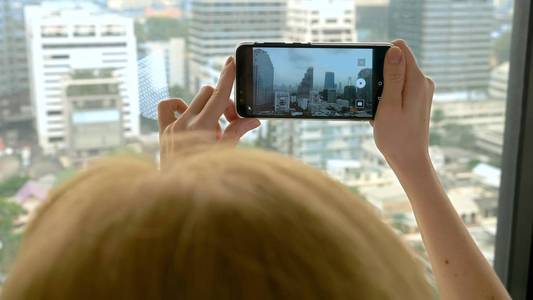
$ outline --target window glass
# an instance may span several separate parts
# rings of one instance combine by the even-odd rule
[[[214,84],[226,57],[233,54],[236,45],[243,41],[348,42],[387,41],[398,38],[406,40],[414,51],[422,68],[437,84],[431,120],[430,154],[454,206],[488,260],[493,263],[506,96],[509,67],[509,49],[513,8],[512,0],[196,0],[81,0],[63,1],[11,0],[3,2],[0,17],[0,214],[0,239],[0,284],[6,276],[25,225],[51,188],[69,178],[95,157],[116,153],[144,153],[157,159],[158,140],[156,116],[157,101],[173,95],[189,101],[202,84]],[[411,245],[431,274],[426,254],[407,198],[396,178],[374,145],[370,124],[363,122],[304,121],[264,121],[262,127],[246,137],[242,143],[248,146],[268,149],[291,155],[324,171],[350,188],[358,197],[372,204],[388,224]]]

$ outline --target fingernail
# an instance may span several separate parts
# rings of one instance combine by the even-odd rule
[[[225,64],[225,66],[227,66],[233,62],[233,57],[231,56],[229,56],[226,61]]]
[[[395,46],[393,46],[387,51],[389,52],[388,57],[388,62],[391,64],[400,64],[403,55],[401,49]]]

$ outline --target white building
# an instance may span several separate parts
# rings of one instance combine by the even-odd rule
[[[164,71],[166,75],[167,83],[169,87],[177,85],[181,87],[186,87],[186,43],[184,38],[173,38],[168,41],[154,42],[149,42],[144,45],[147,55],[152,56],[152,61],[156,60],[160,60],[165,69]]]
[[[192,91],[196,92],[203,84],[214,84],[219,76],[212,76],[221,70],[217,66],[222,66],[227,56],[234,55],[236,46],[243,41],[281,41],[285,27],[286,7],[286,0],[227,0],[222,3],[217,0],[192,0],[190,4],[191,14],[188,47],[190,57],[189,86]]]
[[[288,0],[287,17],[287,29],[286,36],[288,41],[320,42],[352,42],[356,41],[355,10],[355,4],[353,0]]]
[[[290,96],[288,92],[275,91],[275,111],[278,112],[287,112],[289,111],[290,103]]]
[[[138,135],[140,131],[137,72],[136,42],[132,20],[118,16],[103,13],[93,6],[83,7],[78,4],[56,3],[46,3],[39,6],[27,6],[25,12],[25,18],[28,41],[29,74],[31,85],[31,95],[36,122],[39,143],[45,152],[49,153],[65,148],[65,133],[66,115],[61,96],[64,81],[73,71],[88,69],[109,69],[114,71],[118,77],[123,105],[123,128],[125,138]]]
[[[346,161],[359,159],[362,141],[371,136],[371,130],[369,125],[365,123],[340,121],[302,121],[289,125],[287,121],[277,120],[272,122],[274,140],[273,145],[278,151],[294,155],[309,164],[326,169],[328,160],[335,160]],[[355,3],[351,0],[288,0],[286,40],[301,42],[356,42],[355,16]],[[312,104],[316,99],[311,99]]]

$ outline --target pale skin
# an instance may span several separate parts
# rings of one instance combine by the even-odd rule
[[[442,186],[435,171],[428,152],[430,111],[435,84],[419,68],[412,52],[404,41],[393,41],[394,46],[387,52],[384,68],[384,90],[373,125],[375,143],[398,178],[410,200],[435,277],[441,299],[451,300],[460,299],[511,299],[501,282],[474,242],[460,218],[455,211]],[[159,107],[161,139],[161,157],[163,166],[175,146],[171,135],[176,132],[201,130],[211,132],[213,142],[225,142],[236,144],[244,134],[260,125],[258,119],[246,119],[238,117],[230,95],[235,77],[235,65],[232,58],[228,58],[216,88],[206,87],[202,88],[189,107],[180,99],[171,99],[162,102]],[[219,125],[219,120],[223,114],[230,123],[223,132]],[[181,115],[176,118],[176,111]]]

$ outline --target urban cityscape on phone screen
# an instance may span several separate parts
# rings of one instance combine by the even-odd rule
[[[253,70],[254,102],[248,109],[257,116],[304,117],[324,117],[365,118],[372,117],[373,108],[372,85],[372,49],[347,48],[254,48],[253,55]]]

